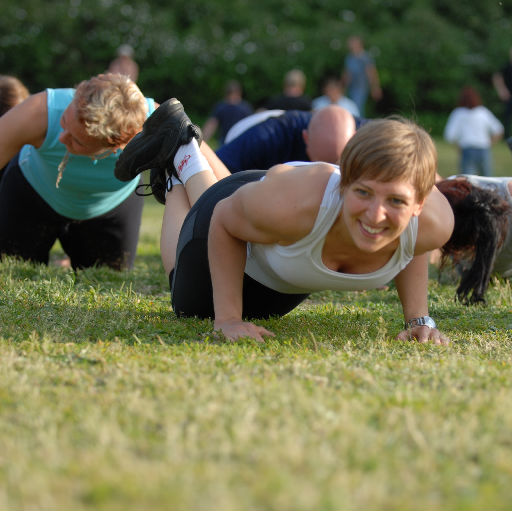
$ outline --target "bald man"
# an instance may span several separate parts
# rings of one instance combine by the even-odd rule
[[[253,169],[267,169],[276,164],[292,161],[324,161],[330,163],[337,163],[348,140],[366,120],[355,117],[342,107],[333,105],[314,112],[288,111],[277,117],[271,117],[251,127],[227,144],[219,148],[215,153],[231,173]]]
[[[218,179],[240,171],[253,169],[266,170],[277,164],[295,161],[320,161],[337,164],[348,140],[366,120],[355,117],[342,107],[331,105],[315,112],[287,111],[277,117],[271,117],[251,127],[214,152],[206,142],[201,142],[200,149]],[[157,201],[165,205],[165,192],[171,188],[165,172],[152,168],[149,185]],[[143,168],[151,168],[151,162],[161,151],[161,146],[153,146],[153,152],[144,147],[144,154],[138,156],[138,164]],[[172,168],[172,162],[168,161],[165,167]],[[163,123],[162,130],[167,130],[167,126]],[[165,137],[161,137],[164,142]]]

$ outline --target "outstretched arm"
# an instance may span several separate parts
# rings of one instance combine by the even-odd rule
[[[246,241],[234,235],[230,231],[243,231],[251,222],[239,215],[239,205],[228,199],[218,203],[214,211],[209,231],[208,248],[215,314],[214,329],[222,332],[228,340],[234,341],[242,337],[250,337],[262,342],[265,335],[274,335],[273,333],[257,325],[242,320],[243,305],[242,300],[243,277],[246,259]],[[238,215],[234,219],[233,215]]]
[[[414,318],[428,316],[428,306],[427,302],[428,288],[428,262],[430,251],[437,249],[446,243],[452,234],[454,222],[453,213],[448,201],[435,186],[426,199],[421,213],[418,220],[418,234],[415,249],[415,255],[411,262],[395,278],[395,282],[403,310],[406,323]],[[420,342],[432,341],[437,344],[449,343],[449,339],[436,328],[430,328],[426,326],[416,326],[409,329],[405,329],[398,335],[398,339],[416,339]]]
[[[428,294],[428,252],[421,255],[415,256],[405,269],[400,272],[395,279],[396,286],[403,310],[405,322],[428,315],[427,292]],[[449,338],[445,336],[436,328],[432,328],[428,326],[414,326],[411,328],[407,328],[400,332],[397,338],[402,340],[415,339],[422,343],[429,341],[439,344],[448,344]]]
[[[242,287],[246,256],[247,242],[267,244],[282,243],[292,243],[306,235],[313,226],[321,200],[322,192],[330,173],[323,171],[318,175],[312,165],[305,170],[296,169],[288,171],[289,167],[281,165],[270,171],[263,182],[255,182],[247,184],[238,189],[234,194],[218,203],[214,210],[211,221],[208,240],[208,253],[213,292],[214,309],[215,315],[214,328],[221,331],[230,341],[243,337],[251,337],[263,342],[263,335],[274,335],[267,330],[252,323],[243,321]]]

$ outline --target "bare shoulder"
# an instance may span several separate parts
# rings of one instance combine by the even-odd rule
[[[260,182],[262,191],[270,198],[274,201],[281,204],[293,206],[296,212],[313,209],[315,216],[322,200],[327,183],[334,170],[333,166],[323,163],[300,166],[277,165],[268,170],[264,180]]]
[[[335,170],[334,166],[320,162],[318,163],[299,166],[292,166],[284,164],[277,165],[269,169],[263,182],[267,184],[269,188],[278,190],[282,193],[290,192],[290,194],[295,196],[302,193],[310,195],[316,192],[323,194],[328,181]]]
[[[309,233],[313,226],[317,216],[327,183],[335,169],[330,165],[322,163],[298,167],[279,165],[271,168],[267,173],[264,180],[247,184],[240,188],[233,196],[233,200],[238,201],[243,208],[244,214],[251,218],[253,223],[265,230],[274,230],[278,239],[284,242],[294,241]]]
[[[47,93],[44,91],[30,96],[24,101],[13,108],[3,115],[0,119],[0,131],[1,137],[8,145],[21,147],[26,144],[30,144],[39,147],[43,142],[45,138],[48,126],[47,103]]]
[[[442,247],[449,239],[453,231],[454,225],[454,217],[453,212],[448,201],[442,193],[435,187],[427,197],[421,213],[419,216],[418,234],[415,254],[419,254]]]

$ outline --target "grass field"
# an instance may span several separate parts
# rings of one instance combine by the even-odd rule
[[[436,146],[438,150],[439,162],[439,173],[445,177],[458,173],[458,154],[455,147],[440,139],[436,139]],[[493,166],[493,174],[497,176],[512,176],[512,154],[505,142],[502,141],[492,146]]]
[[[448,273],[439,278],[433,268],[430,293],[431,313],[454,342],[446,347],[394,341],[403,321],[395,292],[319,293],[283,319],[260,322],[278,334],[264,345],[246,341],[229,345],[211,335],[211,321],[177,320],[170,307],[168,287],[160,262],[158,244],[162,207],[150,199],[146,205],[136,268],[130,272],[118,273],[102,268],[76,272],[54,266],[42,267],[6,259],[0,263],[0,509],[218,509],[313,510],[370,509],[509,510],[512,503],[512,293],[510,282],[493,280],[486,305],[469,308],[454,302],[454,285]],[[456,160],[454,149],[439,142],[441,174],[455,174]],[[495,149],[496,174],[506,175],[510,156],[504,144]]]

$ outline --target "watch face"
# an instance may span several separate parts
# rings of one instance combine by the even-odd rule
[[[435,322],[431,317],[427,316],[423,316],[423,317],[414,318],[407,322],[407,328],[411,328],[417,326],[427,326],[431,328],[436,328],[436,326]]]
[[[436,325],[433,319],[429,317],[425,317],[424,320],[424,324],[429,327],[432,328],[436,328]]]

